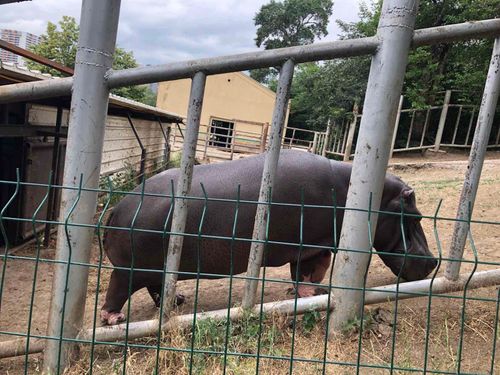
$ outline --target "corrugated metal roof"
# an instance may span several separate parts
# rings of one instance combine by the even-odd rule
[[[35,70],[31,70],[25,67],[22,67],[15,64],[0,61],[0,84],[5,84],[10,81],[10,83],[28,82],[33,81],[60,78]],[[125,110],[129,110],[138,113],[146,114],[152,116],[158,116],[171,122],[183,122],[183,117],[175,113],[170,112],[129,99],[112,94],[111,93],[109,101],[110,106],[119,108]]]

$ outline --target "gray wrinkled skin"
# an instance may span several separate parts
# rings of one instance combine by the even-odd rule
[[[351,165],[304,152],[287,150],[281,152],[278,170],[273,191],[273,202],[286,203],[301,203],[301,189],[304,189],[304,204],[333,205],[332,188],[336,193],[337,206],[345,206],[351,170]],[[199,183],[203,183],[209,198],[236,199],[237,185],[241,185],[241,200],[257,201],[264,161],[263,154],[230,162],[194,166],[191,196],[204,197]],[[299,280],[321,282],[330,263],[330,251],[308,248],[306,244],[331,246],[333,242],[333,208],[305,208],[304,213],[303,236],[304,247],[301,256]],[[416,280],[424,278],[435,268],[436,262],[429,250],[419,219],[405,218],[406,241],[409,254],[430,256],[428,260],[408,257],[403,268],[403,257],[385,255],[380,258],[396,274],[407,280]],[[272,206],[269,233],[269,240],[299,244],[300,239],[300,207]],[[199,244],[201,272],[230,275],[230,240],[202,238]],[[162,269],[164,263],[162,235],[134,232],[134,268]],[[235,213],[235,203],[209,201],[202,229],[203,235],[231,237]],[[405,212],[420,214],[416,206],[414,193],[405,183],[395,176],[387,174],[381,206],[381,210],[401,213],[400,201],[403,196]],[[399,216],[379,215],[374,247],[379,251],[395,253],[405,253],[401,232],[401,220]],[[155,197],[145,197],[134,227],[162,231],[170,206],[171,198]],[[107,230],[105,237],[105,251],[114,266],[130,267],[133,258],[129,231]],[[119,312],[128,297],[129,272],[115,270],[112,275],[103,312]],[[267,266],[280,266],[290,263],[291,275],[295,281],[299,251],[297,246],[270,244],[267,249]],[[128,195],[113,210],[108,225],[129,228],[139,203],[139,197]],[[146,193],[171,194],[171,179],[176,187],[178,169],[172,169],[161,173],[147,180],[145,188]],[[236,237],[250,239],[252,235],[256,204],[241,203],[237,222]],[[162,274],[133,271],[133,292],[146,286],[153,298],[157,300],[161,288]],[[198,241],[197,237],[185,237],[181,262],[180,271],[196,273]],[[235,241],[233,245],[233,274],[246,272],[250,242]],[[203,200],[190,200],[186,233],[197,234],[204,204]],[[337,237],[340,237],[343,215],[343,210],[337,209]],[[195,278],[195,275],[179,275],[179,280]]]

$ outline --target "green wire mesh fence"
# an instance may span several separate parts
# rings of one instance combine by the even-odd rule
[[[413,259],[426,259],[408,251],[406,223],[407,218],[422,219],[433,232],[427,234],[438,264],[427,280],[405,283],[399,271],[394,285],[373,287],[375,272],[386,273],[373,256],[371,268],[366,270],[362,293],[364,305],[376,304],[373,308],[366,307],[359,318],[346,324],[344,333],[329,340],[329,319],[332,308],[331,297],[340,286],[332,284],[332,266],[320,284],[300,280],[300,258],[312,250],[328,250],[334,263],[338,253],[363,251],[338,248],[337,213],[349,209],[337,205],[334,190],[329,205],[307,204],[302,190],[301,201],[296,203],[270,202],[266,204],[268,218],[264,257],[268,260],[270,245],[292,246],[296,249],[297,263],[294,280],[287,280],[271,266],[264,266],[261,272],[259,292],[260,303],[252,310],[240,309],[242,285],[248,277],[233,272],[235,261],[234,246],[238,243],[250,243],[252,239],[238,236],[242,205],[257,206],[258,202],[242,199],[240,187],[235,188],[233,199],[212,198],[202,185],[203,195],[185,198],[203,204],[197,223],[197,232],[172,234],[169,227],[176,196],[172,185],[164,188],[165,194],[147,193],[147,181],[131,192],[115,191],[110,181],[107,189],[86,189],[80,183],[78,188],[21,182],[18,174],[17,181],[0,181],[12,187],[12,194],[0,211],[0,226],[6,250],[1,257],[0,302],[0,359],[2,373],[37,373],[40,368],[38,353],[43,351],[46,340],[54,340],[59,343],[71,342],[79,346],[79,353],[65,373],[149,373],[215,373],[234,374],[257,373],[400,373],[411,372],[443,374],[468,373],[493,373],[497,370],[496,345],[500,300],[500,291],[491,287],[500,284],[500,262],[481,260],[470,227],[498,228],[500,222],[468,220],[470,255],[459,260],[449,259],[443,254],[438,223],[453,223],[456,219],[439,216],[441,201],[431,216],[418,216],[403,211],[396,212],[364,210],[367,220],[366,235],[371,237],[370,215],[391,215],[398,218],[405,251],[400,254],[377,252],[372,253],[402,257],[402,264]],[[186,294],[186,302],[165,318],[161,295],[158,312],[148,298],[134,291],[133,274],[164,274],[164,269],[137,268],[134,254],[138,245],[137,236],[142,233],[162,237],[162,249],[150,249],[165,254],[171,234],[192,238],[196,241],[195,272],[178,271],[179,278],[190,279],[180,290]],[[87,296],[85,328],[76,339],[44,334],[50,288],[51,268],[56,264],[66,264],[68,276],[73,267],[89,267],[90,281]],[[38,218],[52,189],[76,189],[78,193],[68,216],[52,223],[65,233],[70,247],[69,227],[94,230],[95,238],[92,260],[88,263],[55,261],[51,248],[42,248],[38,227],[48,221]],[[99,311],[110,274],[114,269],[124,271],[128,276],[128,298],[123,310],[127,320],[116,326],[101,326]],[[282,206],[299,211],[297,242],[287,243],[269,238],[269,227],[273,221],[273,208]],[[130,267],[113,266],[106,258],[104,249],[105,231],[119,231],[130,243],[132,254]],[[332,244],[306,242],[305,218],[321,210],[331,211]],[[229,274],[203,273],[203,263],[210,248],[206,241],[223,241],[229,244]],[[25,218],[8,215],[8,210],[26,186],[44,189],[46,193],[31,217]],[[32,249],[11,254],[5,223],[30,222],[35,240]],[[78,204],[81,195],[90,191],[100,193],[101,208],[93,224],[71,222],[71,214]],[[160,230],[145,228],[138,219],[147,199],[166,199],[171,203]],[[109,226],[107,220],[117,196],[135,195],[138,202],[128,227]],[[213,219],[208,208],[214,203],[227,205],[233,223],[225,235],[210,235],[206,229]],[[439,274],[446,261],[460,261],[465,272],[457,283],[447,282]],[[300,299],[297,292],[286,300],[286,286],[295,292],[301,286],[320,288],[326,293]],[[421,297],[410,306],[404,299]],[[22,279],[29,290],[21,291],[24,286],[15,284]],[[489,287],[477,292],[472,289]],[[204,280],[219,278],[225,281]]]

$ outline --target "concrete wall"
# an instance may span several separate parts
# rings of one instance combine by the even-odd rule
[[[208,76],[206,86],[201,119],[200,138],[204,137],[208,126],[213,118],[224,120],[235,120],[236,138],[237,143],[253,141],[249,138],[255,138],[253,142],[260,137],[264,123],[271,123],[272,116],[275,100],[275,93],[243,73],[238,72]],[[185,117],[187,112],[191,81],[189,78],[175,81],[161,82],[158,87],[157,107],[180,114]]]

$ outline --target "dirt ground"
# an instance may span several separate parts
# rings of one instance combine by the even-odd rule
[[[395,328],[391,319],[396,304],[388,303],[368,308],[367,312],[374,316],[370,329],[363,334],[360,361],[364,365],[389,366],[393,350],[396,373],[405,373],[401,368],[423,368],[426,331],[427,298],[401,301],[398,305],[398,320]],[[52,266],[45,262],[39,263],[33,294],[34,261],[9,258],[5,272],[0,311],[0,341],[16,339],[13,334],[26,333],[31,318],[31,335],[45,335],[52,282]],[[424,215],[433,217],[440,199],[444,199],[438,217],[454,218],[466,167],[466,155],[459,153],[428,153],[424,155],[397,156],[391,162],[390,172],[399,176],[416,190],[418,207]],[[466,305],[461,370],[468,373],[490,373],[494,335],[497,291],[494,287],[467,292],[467,297],[486,298],[490,301],[469,300]],[[455,372],[458,364],[462,309],[462,300],[433,297],[429,333],[428,368],[436,372]],[[293,356],[312,361],[295,362],[293,372],[297,374],[322,373],[322,365],[315,362],[323,358],[326,315],[322,313],[298,318]],[[499,221],[500,205],[500,152],[490,152],[485,163],[472,219],[484,221]],[[265,342],[263,353],[283,357],[275,360],[264,358],[259,363],[262,374],[289,374],[290,361],[282,359],[291,355],[292,318],[272,316],[266,319],[265,330],[278,329],[272,336],[274,341]],[[473,237],[480,261],[500,263],[500,225],[483,223],[472,225]],[[197,311],[205,311],[227,308],[228,294],[228,280],[201,280]],[[358,345],[357,325],[353,324],[352,332],[328,343],[327,360],[356,364]],[[121,373],[122,349],[103,346],[96,349],[95,373]],[[155,351],[131,349],[127,357],[127,374],[151,374],[154,367]],[[136,321],[155,318],[158,312],[146,291],[142,289],[132,297],[130,321]],[[189,372],[189,354],[166,351],[160,357],[161,373],[183,374]],[[368,287],[396,283],[396,278],[375,255],[369,271]],[[222,373],[221,356],[200,355],[195,356],[195,373]],[[235,374],[255,373],[255,359],[233,356],[228,361],[228,373]],[[293,298],[288,292],[289,284],[267,282],[264,294],[264,302]],[[186,302],[178,309],[177,314],[193,313],[195,281],[180,281],[178,291],[186,297]],[[96,291],[96,270],[92,268],[84,325],[92,328]],[[451,236],[453,221],[439,220],[437,225],[442,251],[446,254]],[[162,339],[173,347],[188,348],[191,343],[189,333],[175,331]],[[23,358],[0,360],[0,373],[14,374],[23,373],[24,362]],[[433,219],[424,219],[423,224],[431,250],[437,254]],[[70,373],[87,373],[89,366],[88,350],[84,348],[81,361],[76,363]],[[289,280],[289,267],[267,269],[267,277]],[[102,304],[110,273],[104,269],[98,293],[98,310]],[[325,373],[355,373],[355,367],[330,364],[325,368]],[[232,301],[241,301],[243,282],[234,280]],[[38,373],[41,355],[30,355],[29,373]],[[241,353],[255,353],[255,347],[247,342],[236,347]],[[35,255],[35,246],[32,245],[14,254],[21,257]],[[40,259],[53,259],[53,242],[51,247],[40,250]],[[361,373],[389,373],[389,369],[361,368]],[[99,249],[95,241],[92,259],[95,264],[99,262]],[[214,343],[198,342],[199,348],[220,348]],[[468,244],[465,257],[473,260],[473,252]],[[491,265],[479,264],[478,271],[495,268]],[[157,342],[145,339],[138,342],[154,346]],[[500,371],[500,358],[496,358],[494,369]],[[396,346],[392,345],[392,329],[396,332]],[[471,265],[464,265],[463,272],[471,271]],[[32,316],[29,309],[31,297],[33,301]],[[215,326],[213,336],[220,327]]]

